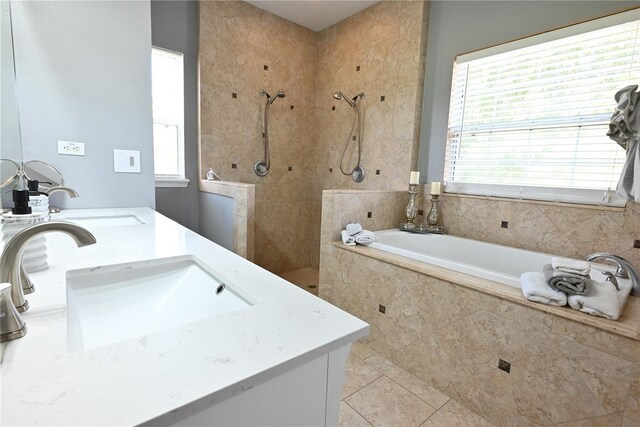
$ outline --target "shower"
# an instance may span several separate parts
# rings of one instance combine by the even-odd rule
[[[263,89],[259,92],[260,96],[266,96],[266,103],[264,111],[264,127],[263,134],[264,156],[264,160],[258,161],[254,166],[254,170],[257,175],[262,177],[266,176],[269,171],[270,167],[269,133],[268,126],[268,113],[270,105],[278,98],[285,98],[285,93],[281,88],[273,97]]]
[[[354,118],[352,126],[340,160],[340,170],[345,175],[350,175],[355,182],[359,182],[363,181],[365,174],[364,168],[360,165],[361,157],[362,133],[362,119],[358,101],[362,100],[365,96],[364,91],[351,98],[350,98],[339,91],[332,96],[337,100],[344,100],[351,106],[354,112]],[[345,171],[343,166],[345,155],[352,140],[357,140],[357,165],[350,171]],[[356,137],[354,139],[354,131],[357,129]]]

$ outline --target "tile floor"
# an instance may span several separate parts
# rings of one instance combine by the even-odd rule
[[[279,276],[288,281],[304,289],[317,296],[318,294],[319,274],[318,270],[309,267],[297,270],[283,273],[279,274]]]
[[[355,342],[346,367],[347,381],[343,388],[339,425],[349,427],[391,426],[398,427],[420,426],[425,427],[489,427],[493,425],[469,409],[430,386],[425,382],[407,372],[373,351],[361,342]]]

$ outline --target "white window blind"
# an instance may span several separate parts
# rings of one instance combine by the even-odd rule
[[[154,166],[156,178],[165,179],[184,179],[184,103],[183,54],[158,48],[152,48],[152,89],[153,111]]]
[[[458,57],[454,63],[444,178],[448,192],[456,192],[572,202],[621,204],[613,195],[625,157],[625,151],[606,136],[609,119],[615,106],[614,94],[622,87],[640,83],[640,8],[636,10],[524,39]]]

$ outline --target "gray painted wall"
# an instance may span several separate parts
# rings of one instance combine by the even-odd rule
[[[22,127],[24,160],[36,159],[49,162],[63,172],[66,183],[81,193],[78,199],[68,199],[60,194],[52,196],[51,204],[69,208],[155,206],[153,164],[150,59],[151,34],[149,1],[104,2],[100,1],[72,2],[44,1],[40,2],[13,2],[19,104]],[[141,150],[141,174],[113,173],[113,148]],[[57,155],[57,140],[79,141],[86,143],[86,157]]]
[[[184,53],[185,139],[185,177],[191,181],[187,188],[155,188],[156,209],[161,213],[192,230],[197,232],[199,227],[198,166],[198,64],[197,60],[198,44],[198,13],[196,1],[151,1],[151,21],[152,45]]]
[[[200,229],[200,234],[212,241],[222,246],[233,252],[234,240],[233,226],[234,220],[234,202],[233,198],[204,192],[200,192],[200,216],[201,220]]]
[[[427,53],[427,62],[420,147],[419,152],[419,166],[422,182],[441,181],[443,176],[452,68],[455,55],[512,40],[521,37],[640,5],[637,1],[444,1],[435,1],[431,3]]]

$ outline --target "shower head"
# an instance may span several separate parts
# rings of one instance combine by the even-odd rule
[[[275,100],[277,98],[284,98],[285,94],[283,90],[281,89],[276,93],[274,97],[271,97],[269,93],[265,90],[263,89],[259,91],[260,96],[266,96],[267,100],[267,105],[271,105]]]
[[[353,101],[352,101],[347,97],[340,91],[338,91],[333,95],[334,99],[339,100],[343,100],[347,102],[352,108],[355,108],[355,105]]]

